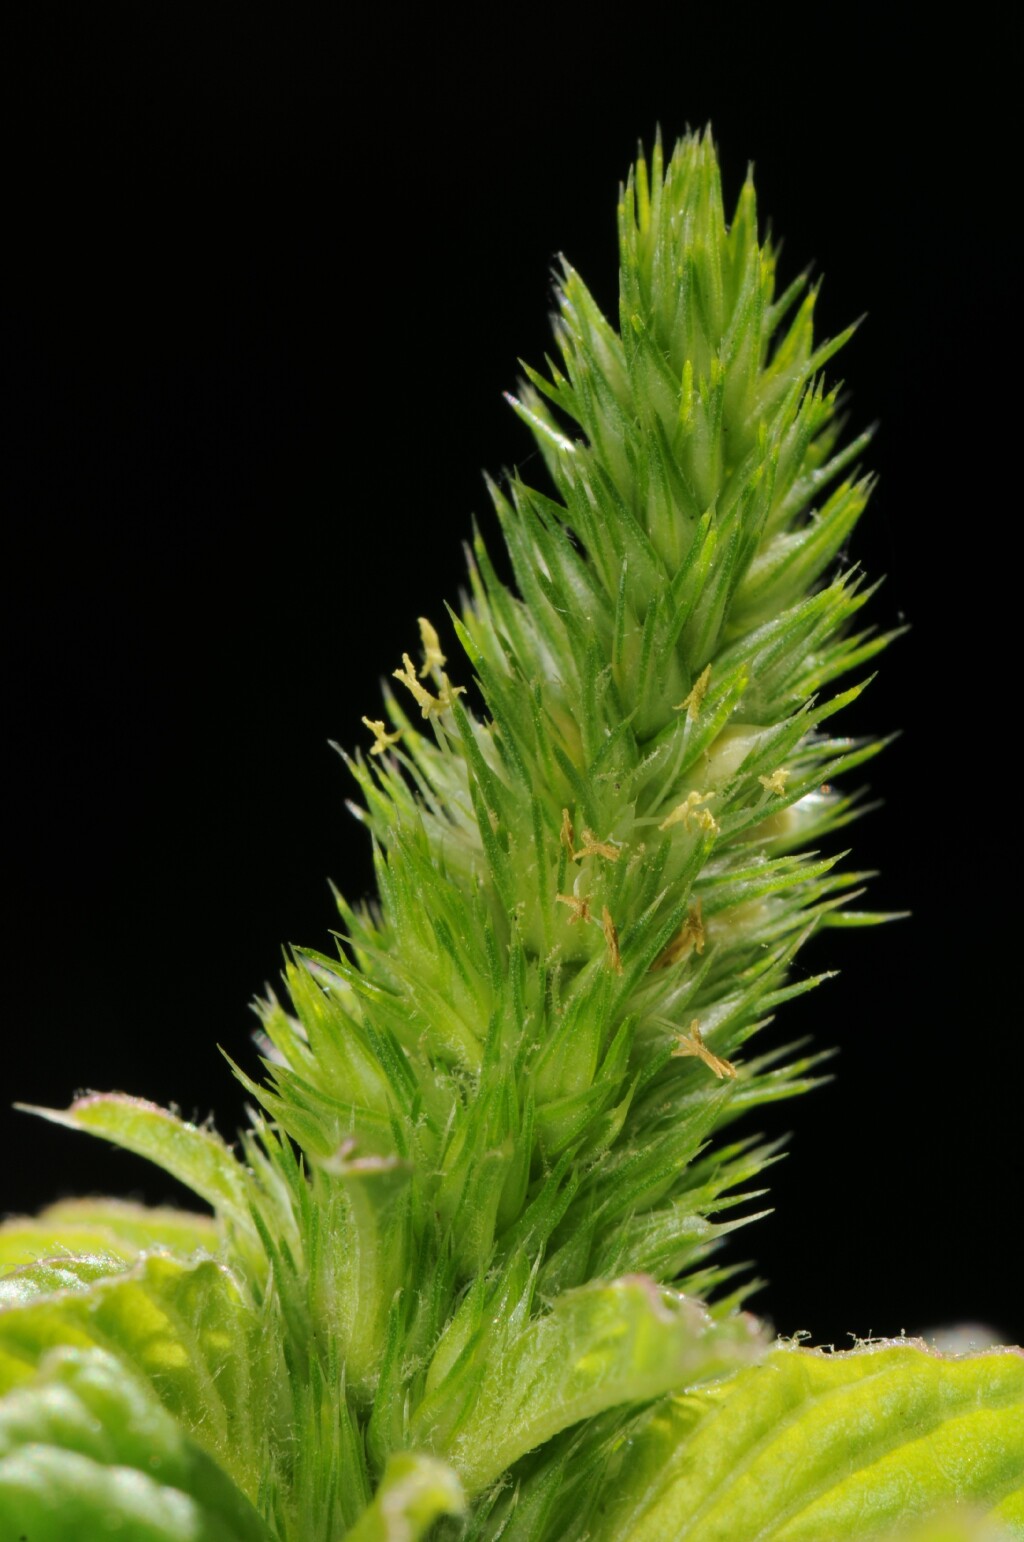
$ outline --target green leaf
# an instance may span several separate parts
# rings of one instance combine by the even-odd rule
[[[900,1527],[887,1535],[885,1542],[1013,1542],[1013,1534],[1001,1525],[973,1509],[966,1510],[959,1505],[931,1517],[923,1523]]]
[[[244,1172],[222,1140],[215,1133],[179,1119],[173,1113],[146,1100],[119,1093],[100,1094],[92,1093],[78,1099],[65,1111],[17,1103],[21,1110],[34,1113],[54,1123],[102,1137],[157,1164],[218,1210],[246,1226],[250,1225]]]
[[[0,1311],[28,1304],[38,1297],[87,1290],[93,1282],[121,1273],[125,1266],[123,1261],[110,1255],[96,1254],[75,1255],[65,1254],[53,1259],[41,1259],[14,1269],[0,1278]]]
[[[261,1475],[256,1429],[259,1406],[258,1371],[266,1369],[254,1357],[255,1326],[234,1275],[211,1258],[189,1263],[156,1253],[112,1275],[93,1259],[75,1259],[34,1265],[9,1276],[0,1299],[0,1393],[30,1381],[48,1351],[59,1345],[82,1349],[101,1348],[148,1381],[164,1406],[251,1493],[257,1490]]]
[[[589,1535],[598,1542],[727,1542],[756,1537],[761,1542],[866,1542],[889,1537],[894,1528],[965,1503],[985,1511],[1014,1535],[1024,1535],[1024,1352],[1003,1350],[949,1360],[914,1342],[890,1342],[840,1354],[780,1348],[761,1366],[742,1372],[707,1396],[707,1413],[694,1430],[692,1400],[665,1403],[630,1442],[606,1484],[607,1502]]]
[[[149,1390],[114,1358],[96,1349],[59,1349],[48,1355],[34,1381],[8,1394],[0,1404],[0,1536],[30,1542],[67,1542],[115,1535],[121,1542],[271,1542],[271,1534],[250,1503],[205,1451],[190,1439]]]
[[[740,1315],[715,1323],[698,1303],[639,1275],[604,1284],[589,1285],[559,1296],[549,1314],[533,1320],[502,1354],[475,1367],[478,1395],[446,1438],[440,1454],[452,1464],[471,1493],[484,1489],[522,1455],[578,1421],[617,1404],[649,1400],[670,1389],[706,1381],[759,1358],[764,1346],[752,1318]],[[412,1428],[413,1444],[430,1445],[438,1407],[451,1397],[452,1383],[447,1379],[417,1412]]]
[[[37,1218],[15,1217],[0,1224],[0,1273],[57,1254],[98,1255],[129,1262],[145,1249],[162,1248],[187,1256],[202,1248],[212,1253],[218,1246],[218,1230],[212,1218],[168,1207],[151,1207],[115,1199],[86,1199],[57,1202],[43,1210]]]

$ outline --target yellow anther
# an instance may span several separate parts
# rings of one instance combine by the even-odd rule
[[[611,861],[617,861],[621,853],[619,848],[609,843],[597,841],[592,831],[585,827],[582,832],[581,837],[582,845],[580,850],[572,853],[573,860],[579,861],[588,856],[595,855]]]
[[[424,655],[424,663],[420,671],[420,678],[424,678],[432,669],[442,670],[446,662],[446,658],[441,651],[437,632],[430,622],[424,616],[418,619]]]
[[[465,693],[466,687],[453,687],[446,676],[442,674],[438,697],[434,697],[421,685],[416,677],[409,655],[403,653],[403,669],[393,671],[393,676],[407,687],[420,707],[424,718],[439,715],[452,707],[455,697]]]
[[[789,770],[780,767],[768,776],[759,776],[758,780],[765,790],[776,795],[783,795],[790,774]]]
[[[424,718],[429,717],[431,710],[435,705],[435,698],[421,686],[416,677],[412,661],[407,653],[402,653],[403,669],[393,671],[393,677],[397,679],[408,688],[421,709]]]
[[[620,953],[617,930],[606,905],[602,910],[602,926],[610,957],[612,967],[617,974],[622,974],[623,970]]]
[[[466,693],[466,687],[452,686],[446,674],[442,674],[438,697],[432,703],[427,715],[437,715],[451,709],[457,696]]]
[[[560,842],[572,857],[575,836],[573,825],[567,808],[562,809],[562,823],[560,833]]]
[[[672,709],[677,711],[686,710],[689,721],[696,721],[709,684],[712,666],[708,664],[697,679],[688,695]]]
[[[705,944],[705,936],[702,918],[702,904],[700,898],[689,908],[687,918],[680,930],[667,946],[651,967],[657,969],[669,967],[679,961],[692,949],[699,955],[703,953]]]
[[[569,924],[592,919],[589,904],[589,897],[578,897],[574,895],[557,894],[555,897],[556,901],[570,907],[574,913],[569,919]]]
[[[370,750],[370,754],[378,756],[383,754],[389,746],[399,741],[401,737],[401,731],[387,733],[385,723],[381,720],[371,720],[364,716],[361,721],[374,735],[375,741]]]
[[[685,1035],[677,1035],[677,1047],[671,1051],[672,1057],[696,1057],[704,1062],[718,1078],[735,1078],[737,1074],[736,1069],[731,1062],[717,1056],[706,1046],[701,1033],[699,1019],[693,1018]]]
[[[708,809],[701,809],[695,816],[698,827],[705,832],[714,835],[719,835],[721,826]]]
[[[706,802],[708,795],[700,793],[694,790],[689,793],[684,801],[676,806],[659,826],[659,831],[664,831],[679,823],[683,824],[685,830],[689,831],[692,827],[693,820],[698,817],[697,812],[699,805]]]

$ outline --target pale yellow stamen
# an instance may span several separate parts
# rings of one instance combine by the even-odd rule
[[[569,919],[569,924],[592,919],[589,904],[589,897],[578,897],[574,895],[557,894],[555,897],[556,901],[570,907],[574,913]]]
[[[612,967],[617,974],[622,974],[623,970],[620,953],[617,930],[606,905],[602,910],[602,926],[610,957]]]
[[[560,841],[571,857],[575,841],[574,828],[567,808],[562,808],[562,823],[560,833]]]
[[[422,680],[432,669],[442,670],[446,662],[446,657],[441,651],[437,632],[427,618],[421,616],[418,620],[424,654],[424,663],[419,673]]]
[[[618,861],[620,854],[620,849],[610,843],[600,842],[596,840],[592,831],[585,827],[582,832],[581,837],[582,845],[580,850],[572,853],[573,860],[579,861],[588,856],[595,855],[611,861]]]
[[[689,721],[696,721],[709,684],[712,666],[708,664],[699,676],[687,696],[672,709],[677,711],[686,710]]]
[[[429,714],[439,714],[451,709],[456,697],[466,693],[466,687],[453,686],[446,675],[442,674],[439,694],[436,701],[432,703]]]
[[[393,671],[393,676],[408,688],[419,706],[424,718],[438,715],[452,708],[455,697],[465,693],[466,687],[453,687],[447,676],[442,674],[438,697],[434,697],[421,685],[416,677],[409,654],[403,654],[403,669]]]
[[[687,918],[680,930],[667,946],[651,967],[655,969],[667,968],[679,961],[692,949],[699,955],[703,953],[705,944],[705,936],[702,918],[702,902],[698,898],[694,905],[689,908]]]
[[[765,790],[776,795],[783,795],[786,785],[791,773],[785,768],[780,767],[768,776],[759,776],[758,780]]]
[[[402,736],[400,730],[388,734],[385,723],[381,720],[371,720],[364,716],[361,721],[374,735],[375,741],[370,750],[370,754],[377,756],[384,754],[388,747],[398,742]]]
[[[677,824],[682,823],[685,829],[689,830],[692,818],[698,806],[706,800],[706,795],[691,791],[683,802],[677,805],[659,826],[659,831],[665,831]]]
[[[718,1078],[735,1078],[738,1072],[732,1063],[716,1055],[706,1046],[701,1033],[699,1019],[695,1018],[691,1021],[686,1035],[677,1035],[677,1047],[671,1051],[672,1057],[696,1057],[703,1061]]]
[[[403,669],[393,671],[393,677],[397,679],[407,687],[420,707],[424,718],[428,717],[432,708],[435,704],[435,698],[421,686],[417,679],[411,659],[407,653],[402,653]]]
[[[695,821],[699,828],[715,834],[719,833],[720,827],[708,809],[699,809],[699,805],[706,802],[709,795],[691,791],[683,802],[677,805],[659,826],[659,830],[664,831],[681,822],[685,830],[690,831]]]

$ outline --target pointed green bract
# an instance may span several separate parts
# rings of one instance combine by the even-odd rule
[[[369,904],[340,903],[337,953],[294,949],[281,995],[259,1004],[262,1077],[234,1067],[255,1108],[236,1155],[216,1134],[133,1097],[91,1094],[49,1119],[105,1137],[160,1164],[213,1208],[213,1218],[124,1211],[105,1201],[0,1228],[0,1410],[45,1402],[59,1354],[114,1357],[282,1542],[435,1538],[501,1542],[854,1536],[862,1512],[877,1534],[960,1496],[1020,1533],[1020,1357],[945,1362],[905,1345],[854,1357],[765,1352],[764,1335],[739,1308],[750,1287],[715,1255],[724,1237],[757,1216],[777,1143],[732,1127],[744,1114],[812,1087],[822,1055],[763,1035],[778,1007],[826,978],[792,970],[797,953],[820,925],[869,925],[884,917],[848,907],[868,877],[848,865],[833,838],[864,810],[851,775],[883,746],[834,731],[888,640],[861,615],[873,591],[844,553],[872,486],[857,467],[869,435],[841,444],[836,392],[823,372],[850,332],[824,344],[813,337],[814,291],[801,279],[777,293],[773,246],[760,240],[751,179],[727,216],[711,137],[692,136],[636,165],[620,197],[620,314],[607,319],[568,264],[556,286],[556,359],[526,373],[512,404],[542,455],[544,486],[513,474],[490,489],[514,584],[476,534],[463,603],[399,637],[367,750],[347,757],[374,852],[378,894]],[[131,1505],[132,1485],[77,1448],[68,1455],[68,1516],[77,1502]],[[180,1519],[124,1535],[226,1537],[185,1484]],[[0,1483],[0,1520],[22,1517],[20,1490]],[[30,1459],[54,1471],[59,1439]]]

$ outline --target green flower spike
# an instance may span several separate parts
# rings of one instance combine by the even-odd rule
[[[620,309],[617,331],[568,265],[557,282],[556,356],[511,399],[548,468],[544,489],[513,476],[490,489],[515,581],[506,586],[478,534],[462,605],[401,639],[366,748],[349,759],[376,858],[378,898],[360,907],[341,899],[337,955],[297,949],[286,970],[287,996],[260,1004],[263,1080],[236,1071],[257,1109],[238,1149],[152,1105],[120,1094],[86,1096],[51,1118],[141,1152],[194,1189],[213,1219],[90,1200],[0,1227],[0,1532],[40,1541],[108,1535],[165,1542],[387,1542],[424,1537],[495,1542],[716,1542],[1024,1535],[1024,1357],[1010,1350],[947,1361],[908,1341],[830,1355],[770,1344],[718,1250],[722,1237],[753,1218],[776,1146],[735,1127],[741,1115],[810,1087],[818,1058],[765,1032],[778,1005],[819,983],[791,973],[796,952],[817,928],[879,920],[850,908],[863,876],[839,863],[831,837],[859,812],[848,778],[881,744],[834,735],[831,721],[867,684],[866,668],[889,639],[859,619],[873,590],[841,556],[871,488],[857,468],[867,434],[844,445],[825,367],[849,335],[814,342],[814,292],[801,278],[777,295],[773,248],[760,240],[750,179],[727,221],[710,136],[638,160],[619,203]]]

